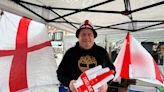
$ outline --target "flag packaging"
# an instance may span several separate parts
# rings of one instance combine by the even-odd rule
[[[88,70],[81,74],[77,80],[76,81],[74,85],[78,92],[98,92],[98,88],[105,84],[106,83],[114,78],[114,70],[109,70],[109,68],[102,68],[102,66],[98,65],[100,66],[97,66]]]

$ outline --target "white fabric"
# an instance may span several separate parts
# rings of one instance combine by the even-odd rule
[[[134,74],[132,74],[134,78],[142,78],[155,79],[155,75],[156,77],[155,73],[154,62],[153,58],[146,50],[136,39],[131,36],[130,45],[131,57],[132,73]]]
[[[122,67],[123,61],[122,63],[124,56],[126,44],[128,42],[124,41],[123,45],[118,55],[120,57],[117,57],[114,63],[116,70],[115,78],[112,80],[121,82],[120,78],[119,74],[120,75]]]
[[[0,57],[0,81],[1,79],[0,84],[0,91],[3,92],[9,92],[9,88],[8,83],[9,79],[9,75],[10,71],[9,73],[10,69],[10,66],[12,62],[11,63],[13,56],[7,56],[5,57]]]
[[[0,36],[0,50],[14,50],[15,48],[15,42],[16,42],[15,40],[17,31],[18,25],[20,18],[19,16],[16,16],[10,13],[5,12],[3,16],[1,17],[0,22],[0,33],[1,31]]]
[[[129,90],[131,90],[139,92],[158,92],[156,88],[155,87],[151,87],[141,86],[134,85],[130,85],[129,88]]]
[[[40,86],[57,84],[59,83],[57,79],[56,72],[57,66],[54,58],[53,55],[52,47],[48,46],[41,49],[30,52],[27,53],[27,79],[28,87],[35,87]],[[11,14],[7,12],[4,12],[4,14],[1,18],[0,23],[0,50],[15,50],[15,47],[18,24],[21,18],[21,17]],[[28,35],[28,47],[31,47],[35,45],[43,43],[47,41],[49,41],[48,36],[46,29],[46,26],[40,23],[33,21],[31,21],[29,26]],[[9,56],[0,56],[0,92],[10,92],[9,89],[9,77],[10,69],[13,57],[13,55]]]
[[[146,50],[134,37],[130,35],[130,44],[129,42],[130,46],[130,57],[131,61],[130,59],[129,70],[129,75],[130,79],[139,79],[148,82],[156,84],[164,85],[156,79],[156,75],[155,70],[154,61],[151,55]],[[119,81],[120,83],[120,77],[122,76],[120,76],[122,68],[124,56],[128,54],[125,54],[125,47],[127,43],[127,39],[125,39],[122,47],[114,63],[114,64],[116,68],[116,75],[114,79],[114,81]],[[159,74],[158,76],[160,76]]]
[[[57,85],[45,85],[43,86],[31,87],[30,89],[26,89],[18,91],[19,92],[59,92],[59,86]]]

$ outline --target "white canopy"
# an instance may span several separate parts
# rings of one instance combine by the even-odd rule
[[[0,9],[3,10],[11,12],[17,14],[21,16],[25,16],[37,21],[50,25],[51,25],[69,32],[75,33],[77,29],[85,19],[89,19],[91,22],[93,26],[94,24],[96,31],[100,34],[107,35],[108,38],[112,41],[124,39],[121,37],[125,37],[125,34],[129,31],[134,33],[130,33],[136,38],[142,41],[164,41],[164,0],[10,0],[0,0]]]

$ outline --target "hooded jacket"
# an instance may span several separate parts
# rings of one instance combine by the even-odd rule
[[[77,79],[81,74],[82,73],[86,70],[90,68],[92,68],[99,65],[102,65],[103,69],[104,67],[108,67],[111,69],[109,70],[114,70],[115,72],[115,68],[111,61],[110,62],[109,56],[106,50],[103,48],[95,44],[94,44],[92,48],[87,50],[80,48],[79,43],[78,41],[75,46],[75,47],[70,48],[65,54],[58,68],[57,73],[58,80],[65,86],[69,87],[69,84],[71,80],[77,80]]]

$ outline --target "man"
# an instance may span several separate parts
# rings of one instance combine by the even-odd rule
[[[88,20],[86,20],[82,26],[76,31],[76,37],[77,37],[79,41],[76,43],[75,47],[70,48],[65,54],[62,60],[62,61],[59,66],[57,72],[57,76],[60,82],[64,85],[68,87],[72,92],[76,92],[76,90],[73,85],[78,77],[85,71],[96,66],[101,65],[104,67],[108,67],[112,70],[115,70],[115,68],[111,61],[110,62],[109,56],[107,52],[104,48],[101,47],[96,45],[94,41],[94,40],[97,36],[97,34],[96,32],[91,25],[90,25]],[[106,84],[102,86],[99,89],[100,92],[106,92],[108,87],[108,85]]]
[[[157,64],[158,64],[158,60],[159,56],[158,57],[159,53],[159,50],[158,52],[159,46],[159,44],[157,43],[153,43],[152,49],[151,53],[150,53]]]

